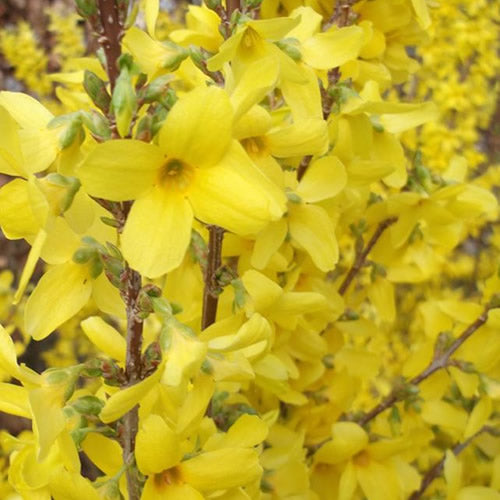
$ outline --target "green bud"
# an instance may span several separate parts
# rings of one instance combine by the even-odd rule
[[[490,299],[488,306],[491,309],[496,308],[500,308],[500,294],[494,294]]]
[[[334,367],[334,355],[332,354],[327,354],[322,358],[322,362],[325,367],[329,369],[333,369]]]
[[[82,119],[85,126],[89,129],[92,134],[102,140],[106,140],[110,139],[111,135],[111,130],[107,119],[101,114],[93,110],[90,112],[81,112]]]
[[[103,265],[101,261],[98,257],[97,254],[90,262],[90,276],[94,279],[95,279],[102,273],[103,269]]]
[[[182,62],[190,55],[189,50],[183,47],[177,45],[172,42],[163,42],[167,47],[172,49],[172,53],[166,56],[162,63],[162,67],[167,70],[171,72],[177,70]]]
[[[291,38],[286,39],[275,42],[278,47],[279,48],[295,61],[300,61],[302,57],[300,50],[298,47],[298,40]]]
[[[291,191],[287,191],[286,194],[287,198],[291,203],[300,204],[302,201],[301,197],[297,194]]]
[[[221,6],[221,0],[205,0],[205,4],[209,9],[214,10]]]
[[[98,415],[101,411],[104,406],[104,402],[95,396],[88,395],[79,398],[75,401],[70,404],[78,413],[85,415]]]
[[[262,0],[244,0],[244,6],[249,9],[254,9],[260,6],[262,2]]]
[[[244,307],[246,300],[246,290],[241,279],[237,278],[231,281],[231,285],[234,290],[234,296],[233,309],[240,309]]]
[[[135,86],[136,90],[139,90],[140,89],[146,84],[147,80],[147,74],[140,72],[136,80]]]
[[[138,123],[136,129],[135,138],[142,141],[146,142],[150,142],[153,136],[152,131],[152,127],[153,121],[152,117],[147,113]]]
[[[168,318],[172,316],[173,312],[172,307],[169,302],[165,297],[158,297],[152,299],[153,308],[154,312],[163,317]]]
[[[60,116],[55,118],[49,122],[48,127],[49,129],[53,129],[64,126],[64,128],[59,136],[59,142],[61,149],[65,149],[72,145],[76,138],[83,139],[82,135],[83,131],[82,126],[82,119],[79,112],[77,113],[72,113]]]
[[[115,228],[119,228],[121,224],[120,223],[120,222],[113,218],[105,217],[104,216],[100,217],[100,219],[103,223],[107,225]]]
[[[109,109],[111,98],[106,88],[106,83],[102,80],[94,73],[86,69],[84,73],[84,78],[83,85],[87,93],[91,99],[94,104],[105,114],[109,113]]]
[[[72,258],[75,263],[80,264],[84,264],[88,262],[97,255],[95,249],[82,247],[77,250],[74,253]]]
[[[118,278],[120,277],[124,270],[124,265],[122,260],[111,256],[107,254],[101,254],[101,259],[104,266],[107,272],[113,275]]]
[[[145,87],[141,96],[146,103],[150,103],[159,100],[167,90],[169,84],[173,79],[173,75],[167,74],[159,77],[155,79]]]
[[[209,360],[205,359],[202,363],[201,367],[201,371],[206,374],[211,375],[213,374],[213,367]]]
[[[139,2],[132,2],[132,7],[124,24],[124,30],[126,31],[133,26],[134,26],[139,10]]]
[[[133,88],[129,71],[127,67],[123,67],[118,78],[117,79],[111,102],[111,107],[115,117],[118,131],[121,137],[126,137],[129,132],[131,124],[137,108],[137,99],[134,88]]]
[[[77,11],[82,18],[87,18],[96,14],[97,12],[97,6],[95,0],[76,0],[76,5]]]

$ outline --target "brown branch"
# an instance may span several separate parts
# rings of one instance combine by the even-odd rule
[[[212,225],[208,226],[209,233],[208,254],[206,272],[204,278],[203,304],[202,321],[202,329],[206,328],[215,322],[218,304],[218,290],[215,273],[221,265],[222,260],[221,255],[224,229],[218,226]]]
[[[141,277],[139,273],[127,267],[120,278],[126,283],[121,293],[122,298],[126,305],[127,328],[126,343],[126,357],[125,366],[126,382],[121,388],[128,387],[135,384],[141,379],[142,369],[142,361],[141,354],[143,335],[143,321],[139,316],[138,298],[141,287]],[[134,451],[135,447],[135,439],[138,429],[138,407],[136,406],[123,417],[122,445],[124,462],[127,466],[127,486],[130,500],[139,500],[141,495],[141,489],[137,471],[135,467]]]
[[[443,352],[438,348],[435,349],[435,353],[432,361],[422,372],[411,379],[407,384],[416,386],[431,375],[438,370],[449,366],[451,357],[460,346],[475,332],[486,323],[490,307],[487,306],[481,315],[462,332],[460,336],[456,338],[449,348]],[[358,422],[362,426],[364,425],[384,411],[393,406],[395,403],[404,399],[405,395],[402,390],[394,389],[391,394],[362,417]]]
[[[424,476],[421,482],[420,488],[412,493],[408,500],[418,500],[429,486],[441,473],[444,467],[446,456],[445,453],[442,458],[431,467]],[[455,445],[452,449],[453,454],[457,456],[479,435],[490,430],[490,426],[484,426],[473,435],[464,441]]]
[[[117,62],[121,54],[121,47],[120,42],[123,35],[123,27],[120,20],[119,9],[116,0],[97,0],[97,2],[102,30],[98,39],[99,44],[103,47],[106,58],[107,72],[109,79],[112,93],[119,74],[119,70]]]
[[[358,274],[364,265],[370,252],[385,230],[398,219],[395,217],[391,217],[386,219],[379,224],[371,238],[360,253],[359,252],[351,268],[340,286],[338,291],[340,295],[344,295],[357,274]]]

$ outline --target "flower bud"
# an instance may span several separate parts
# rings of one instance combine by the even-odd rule
[[[109,112],[109,108],[111,100],[111,98],[106,88],[105,82],[99,78],[96,74],[86,69],[84,73],[84,78],[83,85],[87,93],[93,102],[102,112],[106,114]]]

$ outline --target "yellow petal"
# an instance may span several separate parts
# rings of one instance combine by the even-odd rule
[[[393,133],[399,133],[416,127],[430,121],[435,121],[438,117],[438,110],[434,103],[430,102],[421,104],[418,109],[406,112],[394,114],[385,114],[380,117],[380,122],[387,131]]]
[[[124,338],[117,330],[107,323],[100,316],[92,316],[81,322],[80,325],[84,332],[93,344],[101,351],[112,358],[119,361],[125,361],[126,346],[126,342]]]
[[[164,155],[157,146],[134,140],[114,140],[97,145],[83,162],[77,173],[87,193],[93,196],[115,201],[132,200],[149,190],[155,182],[158,171],[165,160]]]
[[[365,431],[357,424],[350,422],[339,422],[332,425],[332,440],[324,444],[317,452],[314,459],[321,463],[337,464],[342,462],[357,454],[367,446],[368,442],[368,437]]]
[[[235,334],[226,335],[212,339],[208,342],[209,350],[220,352],[232,351],[244,348],[256,343],[270,338],[271,332],[270,324],[264,317],[257,313],[256,313],[246,322],[245,322]]]
[[[41,103],[29,95],[19,92],[2,91],[0,94],[0,105],[4,107],[22,128],[45,128],[53,116]]]
[[[222,89],[214,87],[198,87],[178,100],[169,113],[159,134],[159,144],[169,157],[181,160],[194,167],[210,166],[216,164],[222,157],[231,143],[231,137],[233,114],[231,104],[228,96]]]
[[[219,225],[239,235],[246,235],[255,234],[265,226],[269,221],[278,219],[284,212],[286,200],[284,195],[250,160],[239,143],[234,141],[228,152],[218,166],[198,171],[188,193],[196,216],[206,223]]]
[[[3,186],[0,190],[0,225],[5,236],[10,239],[26,238],[37,233],[39,229],[39,225],[38,220],[34,217],[31,206],[28,191],[28,183],[22,179],[14,179]]]
[[[459,490],[461,485],[462,473],[463,466],[451,450],[447,450],[445,455],[444,468],[444,476],[446,480],[447,486],[447,492],[448,498],[454,498]]]
[[[46,458],[57,437],[62,431],[66,424],[66,420],[61,408],[64,404],[62,392],[54,389],[42,387],[42,388],[32,389],[29,393],[29,400],[32,411],[35,434],[37,437],[39,446],[38,457],[39,460]]]
[[[222,439],[209,441],[204,445],[204,451],[210,451],[217,448],[247,448],[256,446],[264,441],[268,434],[269,430],[267,425],[262,419],[255,415],[244,414],[231,426],[225,435],[217,434],[213,436],[222,436]]]
[[[275,282],[263,274],[254,270],[247,270],[242,277],[242,280],[245,287],[252,300],[255,311],[264,313],[263,312],[267,309],[273,306],[283,293],[283,289]]]
[[[464,440],[472,436],[477,432],[485,425],[491,414],[492,410],[492,404],[491,399],[487,396],[483,396],[475,406],[468,418],[467,425],[464,432]]]
[[[22,164],[23,160],[20,143],[19,144],[18,126],[15,121],[4,107],[0,106],[0,172],[10,175],[23,175],[24,171]]]
[[[418,23],[420,24],[421,28],[425,30],[429,27],[431,23],[431,19],[427,5],[426,0],[412,0],[412,4],[414,9],[417,16]]]
[[[371,462],[367,466],[359,465],[356,469],[357,477],[362,490],[368,500],[398,500],[401,498],[398,477],[395,472],[387,466],[375,462]]]
[[[123,465],[122,450],[120,445],[117,441],[96,432],[89,432],[82,443],[82,449],[85,453],[96,466],[107,475],[112,476],[116,474]]]
[[[340,478],[339,487],[338,500],[350,500],[353,498],[357,485],[356,472],[353,464],[350,460],[346,466]]]
[[[281,158],[309,155],[321,155],[325,153],[328,147],[328,136],[326,122],[321,119],[310,118],[301,120],[293,124],[284,126],[271,131],[267,134],[266,138],[272,155]]]
[[[364,34],[363,29],[357,26],[351,26],[338,29],[325,33],[319,33],[304,41],[302,45],[302,58],[307,64],[316,69],[322,69],[327,70],[341,65],[350,60],[356,59],[363,44],[364,38]]]
[[[155,188],[147,194],[135,201],[129,214],[122,236],[122,250],[130,266],[149,278],[156,278],[176,268],[181,264],[190,241],[193,217],[193,213],[189,203],[181,194],[174,192],[169,192],[162,188]],[[157,220],[158,224],[150,223]]]
[[[40,340],[46,337],[58,327],[77,313],[85,306],[90,296],[92,287],[86,266],[77,265],[69,261],[68,263],[56,266],[47,271],[40,280],[27,301],[24,316],[26,331],[36,340]]]
[[[466,486],[460,490],[454,500],[500,500],[500,492],[496,491],[493,489],[482,486]]]
[[[58,151],[58,147],[57,130],[27,128],[19,130],[19,135],[23,158],[23,167],[26,172],[33,173],[39,172],[49,167],[56,158]]]
[[[282,244],[285,240],[288,230],[288,225],[285,219],[283,218],[277,221],[269,223],[257,236],[255,242],[251,259],[251,265],[257,269],[264,269],[268,264],[271,258],[275,255]]]
[[[288,79],[282,81],[280,87],[284,98],[290,108],[295,121],[308,118],[321,119],[323,118],[320,90],[317,77],[313,69],[303,66],[301,69],[305,79],[305,82],[295,82]]]
[[[253,62],[246,67],[244,72],[231,94],[231,101],[234,111],[234,120],[237,120],[254,105],[259,103],[273,88],[277,82],[278,74],[278,68],[273,57],[267,57]]]
[[[327,272],[333,269],[338,260],[338,246],[335,234],[335,229],[333,223],[324,209],[315,205],[297,204],[290,204],[289,221],[289,228],[292,239],[309,254],[315,265],[322,271]]]
[[[107,400],[105,405],[99,415],[100,418],[105,424],[116,420],[126,413],[142,400],[147,394],[158,382],[161,375],[161,371],[159,368],[154,374],[134,385],[130,386],[115,393]]]
[[[179,440],[175,432],[170,429],[163,419],[158,415],[151,414],[142,422],[138,431],[136,439],[135,454],[139,470],[144,474],[148,475],[160,472],[174,466],[180,461],[182,454]]]
[[[181,463],[178,468],[184,481],[201,491],[208,491],[221,490],[245,485],[260,478],[263,470],[259,464],[257,453],[253,449],[237,448],[226,448],[224,449],[203,453],[193,458]]]
[[[149,477],[146,482],[141,496],[141,500],[157,500],[160,498],[163,500],[204,500],[204,497],[198,491],[188,484],[179,484],[171,483],[168,477],[169,472],[167,470],[165,473]]]
[[[156,22],[158,17],[159,11],[159,0],[146,0],[145,5],[145,14],[146,24],[147,30],[151,37],[155,38],[155,32]]]
[[[79,472],[68,472],[63,466],[52,469],[52,472],[49,484],[49,489],[53,499],[56,500],[80,500],[84,498],[87,500],[100,500],[101,498],[98,493],[89,480],[81,476]]]
[[[162,378],[162,383],[173,386],[179,386],[183,379],[192,377],[199,369],[205,357],[207,350],[207,345],[187,330],[173,317],[165,324],[163,334],[166,335],[166,342],[168,345],[168,351],[167,360]]]
[[[28,398],[28,391],[23,387],[16,385],[5,383],[0,383],[0,411],[13,415],[30,419],[32,416]]]
[[[463,432],[467,423],[467,414],[463,409],[456,407],[444,401],[438,400],[433,401],[427,401],[423,403],[421,416],[425,422],[434,425],[439,425],[446,429],[450,429]]]
[[[296,193],[305,201],[310,203],[324,200],[333,197],[341,191],[345,186],[347,182],[347,176],[344,165],[337,157],[331,156],[327,156],[312,162],[309,166],[296,189]]]

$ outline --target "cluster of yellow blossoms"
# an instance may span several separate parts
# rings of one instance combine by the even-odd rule
[[[488,129],[496,125],[491,121],[497,105],[500,43],[497,26],[500,21],[500,5],[495,0],[448,0],[431,10],[432,23],[428,30],[429,40],[417,48],[416,53],[422,61],[422,67],[407,87],[407,93],[422,99],[430,97],[439,108],[440,118],[435,122],[425,124],[418,133],[408,133],[408,143],[421,149],[431,168],[442,171],[447,169],[451,160],[457,155],[466,159],[469,168],[474,169],[488,161],[485,151],[484,137],[486,133],[496,133]]]
[[[468,184],[466,158],[454,156],[431,172],[423,143],[418,151],[405,151],[400,136],[424,124],[421,137],[439,114],[434,103],[385,99],[394,86],[404,84],[419,67],[407,49],[421,44],[432,21],[424,0],[262,0],[210,0],[188,9],[183,27],[157,30],[160,1],[146,0],[137,7],[124,0],[76,0],[78,11],[96,32],[102,48],[96,58],[60,51],[61,58],[70,57],[60,73],[51,76],[63,113],[56,116],[28,94],[0,91],[0,172],[13,178],[0,189],[0,226],[7,239],[24,239],[32,246],[14,294],[11,273],[0,274],[0,411],[32,421],[32,429],[18,434],[0,431],[3,498],[31,500],[276,499],[303,500],[500,499],[500,280],[494,254],[484,275],[474,275],[474,293],[454,283],[460,258],[482,250],[476,241],[499,215],[488,174]],[[59,334],[61,349],[46,358],[51,367],[40,374],[19,361],[19,333],[35,342]],[[40,259],[45,265],[43,277],[33,286],[31,277]],[[82,473],[81,452],[95,467],[97,474]]]

